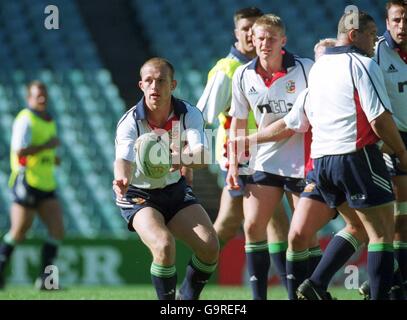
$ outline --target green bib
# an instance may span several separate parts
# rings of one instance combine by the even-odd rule
[[[226,122],[228,117],[227,112],[221,112],[218,117],[219,122],[219,126],[217,131],[216,144],[215,143],[216,161],[221,162],[225,152],[225,144],[227,139],[227,135],[225,127]],[[208,76],[208,80],[214,76],[218,71],[222,71],[228,78],[232,79],[234,73],[238,67],[242,65],[240,61],[230,58],[224,58],[219,60],[215,66],[209,71]],[[248,133],[252,133],[257,130],[257,127],[253,112],[249,111],[249,116],[247,120],[247,125]]]
[[[24,166],[20,163],[17,155],[14,151],[10,151],[11,174],[9,182],[10,187],[14,186],[15,179],[20,172],[24,171],[26,180],[29,186],[46,192],[50,192],[56,189],[56,181],[54,176],[56,155],[55,148],[44,150],[33,155],[26,156],[26,165]],[[16,120],[17,120],[21,117],[28,117],[31,124],[31,142],[30,146],[38,146],[44,144],[52,138],[56,137],[57,133],[56,129],[56,125],[54,121],[46,121],[28,109],[24,109],[17,115]]]

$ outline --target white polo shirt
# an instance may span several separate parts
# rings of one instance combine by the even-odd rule
[[[366,56],[358,48],[351,46],[341,46],[343,47],[327,48],[326,52],[314,65],[310,73],[308,101],[311,111],[306,113],[312,127],[313,139],[311,149],[311,157],[315,159],[327,155],[334,155],[352,153],[370,144],[376,143],[379,139],[372,130],[370,122],[387,110],[391,111],[391,106],[386,90],[382,73],[376,62]]]
[[[194,106],[184,101],[172,97],[173,112],[169,117],[165,130],[174,138],[178,135],[187,142],[190,148],[193,149],[199,146],[208,146],[208,142],[204,132],[204,122],[201,112]],[[116,152],[116,159],[123,159],[135,163],[136,156],[135,143],[138,137],[143,134],[154,130],[147,121],[145,108],[146,108],[144,96],[139,103],[128,111],[119,121],[117,127],[115,144]],[[138,188],[151,189],[163,188],[168,185],[173,184],[179,181],[181,177],[180,170],[169,173],[164,177],[160,179],[152,179],[142,174],[136,167],[130,184]]]
[[[399,48],[392,38],[390,32],[386,31],[383,37],[380,37],[376,45],[375,54],[375,59],[379,65],[383,73],[386,87],[391,103],[393,111],[393,117],[399,130],[407,133],[407,63],[403,61],[398,52]]]
[[[283,57],[283,67],[288,73],[273,82],[270,87],[267,87],[262,77],[256,71],[257,58],[245,65],[238,68],[233,76],[232,103],[229,114],[233,117],[240,119],[247,119],[250,108],[253,112],[259,130],[276,121],[284,117],[290,110],[293,106],[298,96],[308,85],[308,74],[314,61],[307,59],[303,59],[286,52]],[[250,167],[255,170],[293,178],[304,178],[304,167],[305,163],[304,146],[304,134],[296,134],[291,137],[282,141],[265,143],[257,145],[257,150],[250,150],[251,154]]]

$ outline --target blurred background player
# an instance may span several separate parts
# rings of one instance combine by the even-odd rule
[[[253,41],[258,57],[247,64],[238,68],[233,77],[232,100],[231,109],[229,113],[232,117],[230,132],[231,138],[245,134],[249,112],[252,110],[259,130],[285,116],[294,103],[299,93],[307,87],[307,76],[312,64],[311,60],[296,57],[282,48],[286,45],[285,26],[280,17],[272,14],[267,14],[258,19],[253,26]],[[248,176],[243,205],[244,214],[245,248],[250,281],[254,299],[267,299],[267,278],[270,261],[267,250],[267,225],[276,208],[280,202],[284,193],[293,198],[294,206],[305,184],[304,179],[304,138],[302,134],[297,134],[281,142],[270,142],[259,145],[255,153],[251,155],[250,168],[256,171],[253,175]],[[227,181],[230,188],[238,188],[238,172],[237,160],[234,154],[234,148],[230,148],[232,156]]]
[[[211,125],[218,121],[219,125],[217,129],[216,146],[216,158],[225,180],[227,175],[228,161],[226,156],[227,152],[227,137],[231,122],[231,118],[227,113],[230,108],[232,96],[232,78],[236,69],[256,57],[256,50],[253,44],[251,29],[256,19],[263,15],[260,9],[253,7],[239,9],[234,15],[235,35],[237,42],[232,46],[228,56],[218,61],[208,74],[208,81],[197,106],[202,112],[206,122]],[[217,217],[214,223],[214,227],[218,235],[221,247],[236,235],[243,221],[243,198],[246,181],[249,170],[246,163],[241,165],[239,179],[239,189],[229,189],[225,183],[221,197],[220,206]],[[287,247],[288,219],[282,205],[280,203],[268,226],[269,252],[282,282],[286,287],[285,258],[285,252]],[[247,125],[248,132],[256,130],[256,123],[252,112],[250,112]]]
[[[310,72],[308,102],[312,110],[308,115],[313,135],[311,156],[314,160],[316,185],[330,208],[336,208],[347,217],[348,206],[356,211],[365,228],[369,238],[368,255],[368,273],[372,290],[372,299],[387,299],[393,277],[393,241],[394,225],[392,217],[394,198],[388,173],[380,151],[376,143],[381,139],[392,148],[400,159],[402,168],[407,167],[407,152],[389,111],[391,107],[380,68],[369,57],[373,56],[377,29],[372,17],[362,12],[343,14],[338,25],[338,41],[336,47],[327,49],[325,55],[318,60]],[[337,241],[336,245],[325,251],[323,258],[314,273],[298,289],[298,296],[303,299],[323,299],[325,294],[323,273],[329,268],[329,262],[346,253],[347,248],[344,241]],[[357,26],[348,21],[359,21]],[[332,74],[339,75],[333,79]],[[323,259],[328,255],[331,259]]]
[[[175,262],[175,237],[188,245],[194,253],[188,265],[185,279],[180,289],[178,298],[184,300],[197,300],[201,292],[217,265],[219,246],[216,233],[207,214],[181,175],[180,170],[173,170],[161,179],[152,179],[145,176],[134,166],[136,154],[135,143],[140,134],[162,128],[174,135],[174,123],[183,124],[178,135],[179,139],[185,132],[189,149],[195,159],[201,160],[187,165],[181,162],[186,168],[203,167],[202,156],[207,149],[203,130],[204,125],[201,113],[193,106],[172,96],[177,84],[174,78],[174,68],[167,60],[160,58],[153,58],[144,63],[140,70],[141,81],[139,85],[144,94],[142,100],[122,117],[117,126],[116,145],[115,177],[113,183],[117,203],[130,231],[135,231],[154,256],[151,268],[151,277],[159,300],[175,300],[177,277]]]
[[[386,7],[386,22],[387,30],[376,44],[375,59],[383,71],[386,87],[392,107],[394,119],[405,145],[407,145],[407,1],[399,0],[392,0],[387,2]],[[396,198],[395,213],[395,219],[394,252],[399,268],[395,273],[395,280],[401,275],[404,282],[404,291],[401,286],[394,283],[391,293],[391,299],[405,299],[407,288],[407,173],[398,169],[395,155],[390,157],[385,155],[386,162],[390,171]]]
[[[59,244],[63,237],[63,222],[62,211],[56,193],[56,180],[54,176],[55,167],[59,161],[56,154],[56,148],[59,144],[55,122],[47,111],[47,91],[45,85],[38,81],[34,81],[27,86],[27,99],[28,107],[19,112],[14,122],[13,127],[10,153],[12,170],[9,182],[13,196],[13,201],[10,212],[11,228],[5,235],[0,246],[0,286],[4,287],[5,269],[6,265],[10,258],[15,246],[22,241],[30,228],[37,212],[46,227],[49,235],[42,248],[41,256],[42,260],[40,275],[36,282],[36,288],[41,289],[46,289],[44,282],[46,276],[45,269],[48,265],[52,265],[57,255]]]

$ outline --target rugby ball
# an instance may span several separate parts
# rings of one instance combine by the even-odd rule
[[[135,148],[136,154],[136,167],[144,176],[154,179],[159,179],[168,174],[171,167],[171,156],[169,143],[159,135],[154,132],[150,132],[142,135],[136,140]]]

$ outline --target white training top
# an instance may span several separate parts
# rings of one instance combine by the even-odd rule
[[[238,68],[233,77],[232,102],[231,109],[229,113],[231,116],[240,119],[247,119],[251,107],[259,130],[285,116],[293,106],[298,96],[308,85],[308,74],[314,61],[297,57],[286,51],[283,57],[283,68],[287,70],[287,74],[275,80],[270,87],[267,87],[262,77],[256,71],[257,58],[245,65]],[[296,134],[291,137],[281,141],[264,143],[257,146],[257,150],[250,150],[251,154],[251,158],[249,166],[254,170],[266,172],[282,176],[297,178],[304,178],[305,153],[304,148],[304,134]]]
[[[307,102],[308,92],[308,88],[301,92],[296,101],[293,107],[287,115],[283,118],[285,123],[288,128],[296,132],[303,133],[307,132],[310,128],[310,124],[306,112],[309,112],[309,106]]]
[[[391,111],[391,106],[386,90],[382,73],[377,63],[354,46],[343,46],[341,47],[327,48],[326,52],[314,65],[309,76],[309,87],[308,102],[310,106],[310,110],[307,115],[312,127],[313,138],[311,150],[311,157],[315,159],[327,155],[334,155],[352,153],[370,144],[376,143],[379,139],[372,130],[370,122],[387,110]]]
[[[375,59],[382,70],[388,95],[390,99],[393,111],[393,117],[399,130],[407,133],[407,62],[403,61],[398,52],[399,48],[392,38],[390,33],[387,30],[383,37],[380,37],[376,45],[375,55]]]
[[[12,129],[11,144],[11,149],[15,152],[24,148],[26,148],[31,145],[31,135],[32,137],[31,121],[28,115],[23,115],[14,120]]]
[[[167,131],[173,139],[181,139],[181,143],[186,142],[191,150],[201,146],[209,146],[204,131],[204,122],[201,112],[194,106],[184,101],[172,97],[173,112],[170,116],[164,129],[158,129]],[[118,122],[115,142],[116,154],[116,159],[123,159],[135,163],[136,156],[135,143],[138,137],[143,134],[154,130],[147,121],[145,108],[147,108],[145,104],[144,97],[140,102],[126,113]],[[164,177],[159,179],[153,179],[145,176],[136,168],[130,184],[138,188],[151,189],[163,188],[168,185],[173,184],[179,181],[181,177],[180,170],[169,173]]]
[[[216,65],[210,70],[208,80],[202,95],[197,103],[197,107],[202,113],[205,121],[210,124],[214,123],[221,112],[224,112],[230,108],[232,95],[232,72],[234,65],[231,65],[232,61],[241,65],[247,63],[251,60],[232,46],[230,51],[227,57],[218,61]]]

